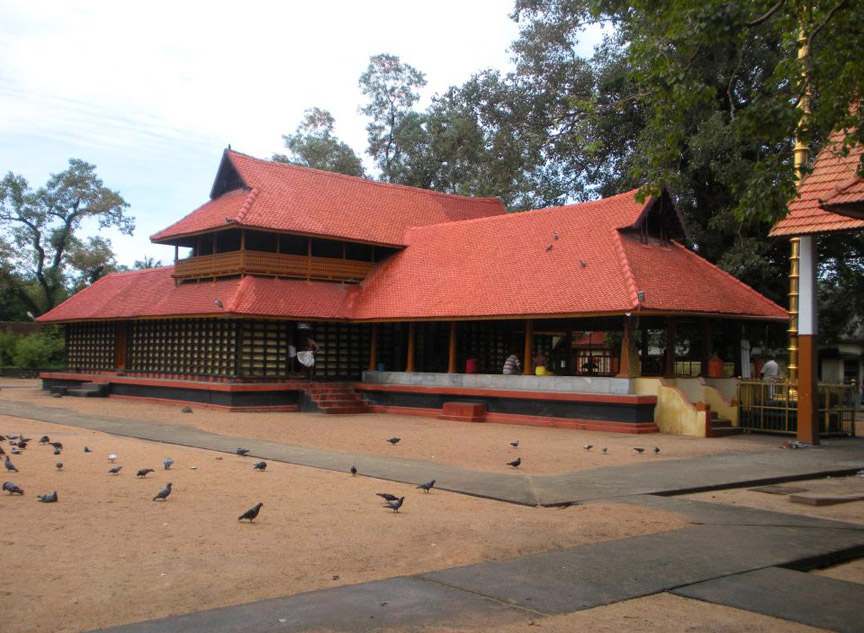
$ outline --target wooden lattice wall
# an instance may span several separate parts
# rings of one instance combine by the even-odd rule
[[[509,322],[473,322],[459,324],[459,332],[457,346],[459,350],[459,364],[458,371],[464,371],[464,359],[473,358],[478,359],[478,373],[501,373],[506,359],[509,355],[515,352],[521,359],[524,348],[519,346],[518,341],[524,338],[524,325],[521,332],[516,335],[514,325]]]
[[[73,323],[68,326],[67,330],[66,347],[67,365],[68,369],[85,370],[109,370],[114,368],[115,360],[115,331],[116,325],[112,323]]]
[[[371,338],[370,326],[365,324],[356,324],[324,322],[315,324],[314,337],[320,348],[316,355],[315,375],[319,378],[343,378],[360,379],[363,370],[368,367]]]
[[[237,321],[214,319],[171,319],[163,320],[133,321],[129,326],[127,369],[136,372],[225,376],[236,375],[237,341]]]
[[[292,342],[294,324],[286,321],[245,321],[238,322],[241,334],[240,357],[238,368],[238,375],[245,377],[275,377],[284,376],[290,371],[289,362],[289,346]]]

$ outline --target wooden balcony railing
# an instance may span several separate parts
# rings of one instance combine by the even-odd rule
[[[319,257],[313,257],[244,250],[192,257],[175,261],[173,277],[182,280],[221,277],[242,274],[250,274],[316,280],[357,281],[363,280],[374,264],[367,262]]]

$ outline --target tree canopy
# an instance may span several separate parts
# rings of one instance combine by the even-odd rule
[[[282,135],[290,155],[274,154],[273,160],[286,163],[361,177],[365,176],[361,160],[348,145],[333,135],[335,120],[329,111],[315,107],[305,110],[303,119],[292,135]]]

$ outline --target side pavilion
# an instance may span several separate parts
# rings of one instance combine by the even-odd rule
[[[718,414],[736,423],[734,377],[747,373],[738,353],[741,338],[757,338],[767,324],[786,322],[788,312],[677,242],[685,232],[669,193],[638,203],[635,190],[598,201],[510,214],[498,200],[462,197],[269,162],[226,149],[208,202],[150,239],[176,248],[174,266],[106,276],[38,319],[67,326],[67,370],[42,374],[45,387],[191,402],[237,409],[319,410],[334,413],[393,411],[452,418],[637,432],[658,431],[710,435]],[[311,337],[318,345],[313,382],[308,382],[291,354]],[[605,332],[607,345],[587,364],[580,344],[588,333]],[[520,355],[524,375],[500,375],[506,357]],[[542,355],[552,376],[534,376],[534,360]]]

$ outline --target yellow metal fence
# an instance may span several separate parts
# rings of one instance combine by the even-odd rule
[[[793,434],[797,432],[797,385],[785,382],[772,382],[756,380],[739,380],[738,387],[739,425],[743,428],[755,431]],[[855,385],[819,384],[817,390],[818,413],[821,435],[855,435]]]

